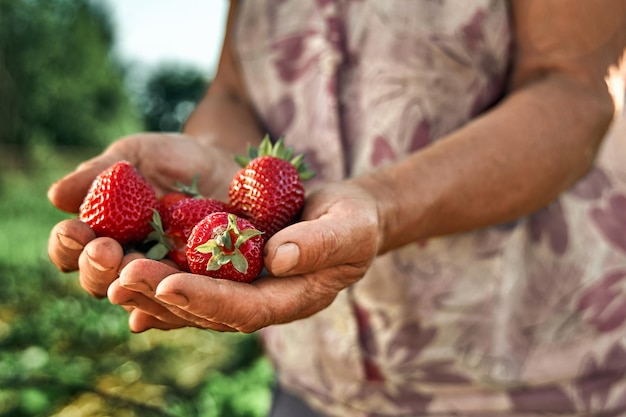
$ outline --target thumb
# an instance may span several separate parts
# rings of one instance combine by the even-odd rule
[[[272,275],[281,276],[304,274],[342,265],[361,267],[368,265],[375,253],[375,238],[366,236],[368,228],[359,227],[351,222],[322,217],[315,220],[300,222],[283,229],[270,238],[265,247],[265,266]]]
[[[51,203],[60,210],[72,213],[77,213],[81,204],[93,181],[100,173],[115,163],[124,158],[123,155],[115,152],[107,151],[99,155],[80,164],[75,170],[52,184],[49,189],[47,195]]]

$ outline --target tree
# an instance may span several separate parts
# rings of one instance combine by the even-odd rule
[[[118,136],[140,128],[138,116],[127,94],[122,66],[112,58],[113,30],[107,11],[85,0],[0,0],[0,127],[0,142],[17,145],[45,144],[56,145],[78,145],[101,146]]]
[[[140,106],[144,119],[145,128],[150,131],[180,131],[187,118],[205,92],[209,84],[204,75],[194,68],[174,65],[164,65],[156,70],[148,80],[143,91],[140,95]]]

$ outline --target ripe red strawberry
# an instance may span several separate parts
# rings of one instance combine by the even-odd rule
[[[175,204],[180,201],[187,198],[194,197],[198,198],[202,197],[197,187],[199,178],[197,174],[193,179],[191,184],[187,185],[176,181],[176,183],[173,190],[166,193],[159,197],[159,204],[158,211],[162,218],[168,209]]]
[[[165,211],[160,217],[158,213],[154,214],[152,225],[155,231],[147,238],[150,240],[155,240],[159,242],[148,251],[147,256],[152,259],[161,259],[166,256],[175,262],[181,270],[189,271],[186,256],[186,244],[192,229],[198,222],[208,215],[215,212],[228,211],[229,208],[227,204],[219,200],[208,198],[193,198],[187,197],[174,204]]]
[[[229,207],[227,203],[211,198],[187,198],[178,202],[168,209],[163,220],[163,224],[166,232],[179,234],[183,237],[188,238],[193,227],[201,220],[209,214],[220,211],[225,212],[229,212]]]
[[[303,161],[304,155],[293,156],[293,148],[285,148],[282,137],[273,146],[268,136],[263,139],[258,150],[250,147],[248,157],[235,157],[236,161],[243,167],[232,179],[229,189],[229,201],[234,212],[250,220],[254,225],[265,233],[265,239],[269,239],[274,234],[291,223],[296,219],[304,205],[305,195],[303,180],[312,178],[314,174]]]
[[[189,267],[191,272],[218,278],[242,282],[249,282],[253,280],[261,273],[263,266],[263,253],[264,241],[261,231],[257,230],[250,222],[231,213],[223,212],[217,212],[209,215],[199,222],[193,229],[187,243],[187,256]]]
[[[158,200],[158,213],[162,216],[166,213],[169,208],[177,203],[182,200],[191,197],[183,192],[177,191],[172,191],[162,195]]]
[[[90,226],[95,232],[97,236],[104,236],[113,238],[123,245],[143,241],[151,230],[150,221],[152,217],[152,210],[158,206],[157,198],[154,190],[144,177],[128,161],[119,161],[100,174],[93,182],[79,210],[79,218]]]

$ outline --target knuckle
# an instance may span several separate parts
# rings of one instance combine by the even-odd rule
[[[271,309],[264,305],[261,309],[248,309],[243,317],[239,320],[239,324],[231,326],[233,327],[242,333],[248,334],[253,333],[270,324],[273,324],[273,315]]]
[[[306,262],[310,264],[316,269],[326,266],[328,256],[339,249],[343,242],[334,229],[330,228],[321,228],[317,233],[318,237],[312,240],[317,243],[313,250],[304,252],[312,258]]]

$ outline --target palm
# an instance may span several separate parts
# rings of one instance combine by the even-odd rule
[[[170,190],[176,182],[189,183],[196,174],[200,176],[199,188],[202,193],[216,198],[223,198],[227,196],[228,182],[236,170],[236,166],[230,155],[216,147],[203,146],[196,140],[183,134],[143,134],[128,137],[114,143],[102,154],[82,164],[78,169],[59,181],[50,189],[49,196],[52,203],[60,209],[69,212],[77,212],[90,184],[98,174],[116,161],[127,160],[137,167],[156,189],[160,193]]]

